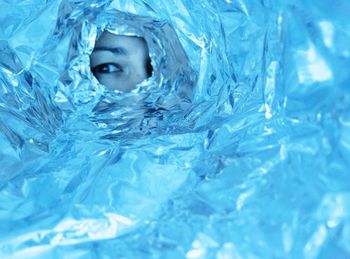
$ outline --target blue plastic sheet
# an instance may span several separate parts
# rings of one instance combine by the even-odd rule
[[[350,258],[350,81],[350,4],[347,0],[261,1],[238,0],[168,1],[145,0],[140,1],[0,0],[0,258]],[[143,36],[148,42],[154,75],[130,93],[112,92],[99,83],[90,71],[89,58],[96,40],[104,29],[118,34]]]

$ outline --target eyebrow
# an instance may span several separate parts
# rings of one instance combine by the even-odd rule
[[[100,47],[95,47],[93,51],[109,51],[115,54],[122,55],[127,55],[128,53],[126,49],[121,47],[106,47],[102,46]]]

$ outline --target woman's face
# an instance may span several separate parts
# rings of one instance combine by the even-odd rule
[[[150,62],[147,44],[143,38],[132,36],[124,36],[116,35],[108,32],[104,32],[97,41],[94,49],[91,55],[90,60],[91,71],[100,83],[112,90],[118,90],[126,92],[130,91],[135,88],[136,85],[149,77],[151,72],[149,70]]]

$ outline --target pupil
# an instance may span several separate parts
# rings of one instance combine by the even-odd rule
[[[104,72],[105,73],[110,71],[110,65],[108,64],[106,65],[102,65],[99,70],[101,71],[99,72]]]

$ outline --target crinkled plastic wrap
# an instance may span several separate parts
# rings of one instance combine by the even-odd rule
[[[147,0],[97,1],[50,0],[15,1],[1,0],[0,9],[0,258],[350,258],[350,252],[350,19],[350,3],[346,0],[250,1],[246,0],[224,1],[167,1]],[[104,29],[116,34],[142,36],[148,44],[153,70],[153,76],[128,93],[108,90],[91,74],[89,59],[97,39]]]

